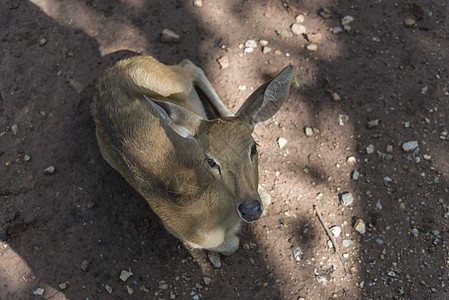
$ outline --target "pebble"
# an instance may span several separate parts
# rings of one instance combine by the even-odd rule
[[[259,40],[259,44],[262,46],[267,46],[268,45],[268,41],[264,40],[260,39],[262,40]]]
[[[352,16],[348,15],[344,17],[341,20],[341,24],[344,28],[345,25],[347,25],[351,24],[354,20],[354,18]]]
[[[337,26],[332,28],[332,33],[334,34],[338,34],[343,32],[343,28],[341,26]]]
[[[211,282],[211,278],[207,277],[204,277],[202,278],[205,285],[208,286],[209,286]]]
[[[335,102],[340,102],[341,100],[341,98],[339,94],[335,92],[333,93],[332,94],[332,100]]]
[[[55,167],[54,166],[50,166],[46,168],[43,172],[45,175],[49,175],[54,174],[55,170]]]
[[[389,153],[393,153],[393,146],[391,145],[387,145],[386,148],[386,152]]]
[[[44,291],[45,290],[41,288],[37,288],[37,289],[33,291],[33,295],[37,295],[39,296],[43,295]]]
[[[66,289],[67,287],[67,283],[64,282],[59,284],[58,283],[58,287],[62,290]]]
[[[302,252],[301,248],[298,246],[294,251],[294,256],[296,261],[300,261],[301,260],[301,256]]]
[[[296,35],[300,35],[304,34],[307,31],[305,26],[301,24],[297,23],[295,23],[291,25],[291,31]]]
[[[14,135],[16,135],[18,131],[18,125],[17,124],[13,124],[11,127],[11,129]]]
[[[371,154],[374,153],[374,145],[371,144],[366,147],[366,152],[367,154]]]
[[[287,142],[288,143],[287,139],[283,138],[284,137],[279,137],[277,140],[277,142],[280,149],[281,147],[281,149],[286,146]]]
[[[343,192],[345,193],[340,194],[340,198],[341,204],[347,206],[352,204],[354,199],[352,194],[348,192]]]
[[[81,263],[80,269],[83,271],[86,271],[89,265],[89,261],[85,260]]]
[[[378,127],[379,123],[379,119],[375,119],[377,120],[374,120],[367,122],[367,127],[371,129],[374,128]]]
[[[88,209],[92,209],[95,205],[96,203],[92,201],[90,201],[90,203],[89,201],[87,205]]]
[[[170,286],[166,283],[161,283],[158,288],[161,290],[167,290],[169,287]]]
[[[414,27],[416,25],[416,21],[412,18],[407,18],[404,23],[405,26],[409,28]]]
[[[180,41],[180,36],[174,32],[168,29],[165,29],[161,32],[160,37],[161,42],[166,43],[176,43]]]
[[[427,154],[424,154],[423,157],[423,159],[427,160],[431,160],[431,156]]]
[[[305,127],[304,131],[306,135],[307,136],[311,136],[313,135],[313,131],[312,127]]]
[[[112,294],[113,290],[114,289],[110,286],[106,284],[105,286],[105,290],[110,294]]]
[[[352,180],[354,180],[354,181],[358,180],[360,176],[360,172],[356,170],[354,170],[352,174]]]
[[[229,60],[228,56],[224,55],[222,56],[221,57],[217,59],[217,61],[222,69],[224,69],[228,68],[230,64],[229,65]]]
[[[132,288],[127,285],[126,284],[126,289],[129,295],[133,295],[134,292],[133,288]]]
[[[31,157],[29,155],[25,154],[23,158],[24,161],[27,162],[31,160]]]
[[[250,53],[254,52],[254,48],[249,47],[245,47],[247,48],[244,48],[244,52],[246,53]]]
[[[202,7],[203,3],[202,0],[194,0],[193,3],[194,6],[197,7]]]
[[[129,271],[123,270],[122,270],[120,275],[120,279],[124,282],[126,282],[127,279],[133,275],[133,273]]]
[[[263,54],[267,54],[271,52],[272,50],[270,47],[264,46],[262,50]]]
[[[321,8],[318,13],[319,13],[319,14],[322,18],[327,19],[331,18],[332,14],[331,10],[327,8]]]
[[[208,251],[208,257],[211,262],[214,266],[216,268],[220,268],[222,264],[221,263],[220,254],[215,252],[210,251],[209,253]]]
[[[358,232],[363,235],[364,234],[366,233],[366,227],[365,223],[363,219],[357,219],[356,223],[355,221],[354,229]]]
[[[346,239],[342,241],[342,245],[345,247],[348,247],[354,244],[355,243],[351,240]]]
[[[307,50],[312,51],[317,51],[317,45],[312,43],[313,44],[309,44],[306,46]]]
[[[256,48],[257,46],[257,42],[254,40],[247,40],[244,45],[247,48]]]
[[[341,235],[341,231],[342,232],[340,227],[335,225],[335,226],[330,227],[330,229],[329,229],[332,234],[336,237],[339,237]]]
[[[356,164],[357,160],[355,156],[349,156],[347,159],[347,163],[352,166]]]
[[[304,22],[305,18],[306,17],[302,14],[300,14],[296,16],[295,21],[298,23],[300,23]]]
[[[39,44],[41,47],[45,45],[47,42],[48,41],[44,38],[42,38],[41,40],[40,38]]]
[[[402,147],[405,152],[409,152],[415,150],[418,146],[418,142],[416,141],[408,141],[410,142],[406,142],[402,144]]]

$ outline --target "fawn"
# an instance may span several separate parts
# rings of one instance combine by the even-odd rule
[[[267,192],[258,183],[258,160],[257,147],[252,135],[255,125],[272,117],[280,108],[287,98],[292,78],[292,65],[287,66],[275,77],[254,91],[234,116],[222,102],[201,69],[187,59],[176,65],[168,66],[149,56],[139,56],[123,60],[107,71],[100,80],[92,104],[92,114],[96,124],[96,135],[103,158],[116,170],[143,196],[162,221],[169,232],[193,248],[201,248],[227,255],[236,251],[239,245],[238,234],[242,220],[249,223],[258,220],[271,201]],[[202,101],[195,87],[207,97],[209,105]],[[209,117],[214,111],[218,118]]]

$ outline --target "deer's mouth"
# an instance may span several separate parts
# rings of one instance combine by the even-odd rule
[[[258,220],[262,214],[263,210],[262,202],[258,199],[253,199],[253,200],[240,203],[237,206],[237,212],[240,218],[244,221],[248,223],[252,223]]]

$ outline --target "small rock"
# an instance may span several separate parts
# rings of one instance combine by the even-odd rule
[[[374,120],[367,122],[367,127],[371,129],[374,128],[378,127],[379,123],[379,119],[375,119],[377,120]]]
[[[306,17],[302,14],[300,14],[295,17],[295,21],[298,23],[300,23],[304,22],[305,18]]]
[[[55,170],[55,167],[54,166],[50,166],[46,168],[43,172],[45,175],[49,175],[54,174]]]
[[[204,277],[202,278],[205,285],[208,286],[209,286],[211,282],[211,278],[207,277]]]
[[[366,152],[367,154],[371,154],[374,153],[374,145],[371,144],[366,147]]]
[[[396,277],[396,273],[394,271],[390,271],[386,274],[391,277]]]
[[[335,237],[339,237],[341,235],[341,231],[342,232],[340,227],[335,225],[335,226],[330,227],[329,229],[331,232]]]
[[[247,47],[245,48],[244,49],[245,54],[246,53],[250,53],[254,52],[254,49],[256,48]]]
[[[295,248],[294,252],[294,256],[296,261],[300,261],[301,260],[301,256],[302,252],[301,248],[298,246],[299,247]]]
[[[197,7],[202,7],[203,3],[202,0],[194,0],[193,3],[194,6]]]
[[[405,152],[409,152],[415,150],[418,146],[418,142],[416,141],[408,141],[410,142],[406,142],[402,144],[402,147]]]
[[[161,290],[167,290],[169,287],[170,286],[166,283],[161,283],[158,288]]]
[[[352,194],[348,192],[345,192],[340,194],[340,198],[341,204],[347,206],[352,204],[354,199]]]
[[[25,154],[23,158],[24,161],[27,162],[31,160],[31,157],[29,155]]]
[[[95,205],[96,203],[92,201],[90,201],[90,203],[89,201],[87,205],[88,209],[92,209]]]
[[[110,286],[106,284],[105,286],[105,290],[110,294],[112,294],[113,290],[114,289]]]
[[[281,147],[281,149],[286,146],[287,142],[288,143],[287,139],[281,137],[277,139],[277,142],[280,149]]]
[[[264,40],[259,40],[259,44],[262,46],[267,46],[268,45],[268,41]]]
[[[247,40],[244,45],[247,48],[256,48],[257,46],[257,42],[254,40]]]
[[[318,283],[325,285],[327,284],[327,280],[326,277],[322,276],[316,276],[316,279]]]
[[[360,176],[360,172],[356,170],[354,170],[352,174],[352,180],[357,181]]]
[[[64,282],[59,284],[58,283],[58,287],[62,290],[66,289],[67,287],[67,283]]]
[[[347,24],[348,25],[344,25],[343,27],[344,31],[349,32],[350,32],[351,28],[351,26]]]
[[[386,148],[386,152],[389,153],[393,153],[393,146],[391,145],[387,145]]]
[[[425,95],[426,94],[428,90],[428,86],[426,86],[421,89],[421,94]]]
[[[175,298],[176,300],[176,293],[174,291],[170,291],[170,297],[169,295],[170,299],[174,300]]]
[[[120,279],[124,282],[126,282],[127,279],[133,275],[133,273],[129,271],[123,270],[122,270],[120,275]]]
[[[132,288],[127,285],[126,284],[126,288],[129,295],[133,295],[134,291],[133,288]]]
[[[431,160],[431,156],[427,154],[424,154],[423,157],[423,159],[427,160]]]
[[[351,16],[348,15],[344,17],[341,20],[341,24],[344,28],[345,25],[347,25],[351,24],[354,20],[355,19]]]
[[[44,292],[44,289],[40,288],[37,288],[37,289],[33,291],[33,295],[35,295],[42,296]]]
[[[82,271],[86,271],[89,265],[89,261],[85,260],[84,260],[81,265],[80,268]]]
[[[264,46],[262,50],[263,55],[264,54],[267,54],[271,52],[272,50],[270,47]]]
[[[45,45],[47,42],[48,41],[44,38],[42,38],[41,40],[40,38],[39,44],[41,47]]]
[[[14,135],[16,135],[18,131],[18,125],[17,124],[13,124],[11,127],[11,129]]]
[[[334,34],[338,34],[343,32],[343,28],[341,26],[337,26],[332,28],[332,33]]]
[[[210,251],[209,253],[208,251],[208,257],[211,262],[214,266],[216,268],[220,268],[222,264],[221,263],[220,254],[215,252]]]
[[[355,156],[349,156],[347,159],[347,163],[352,166],[354,166],[357,162],[357,160]]]
[[[332,94],[332,100],[335,102],[340,102],[341,100],[341,98],[339,94],[335,92],[333,93]]]
[[[291,29],[294,34],[297,35],[301,35],[305,33],[307,32],[305,31],[307,31],[305,26],[301,24],[297,23],[295,23],[291,25]]]
[[[165,29],[161,32],[160,37],[161,42],[166,43],[176,43],[180,41],[180,36],[174,32],[168,29]]]
[[[331,10],[327,8],[321,8],[318,13],[322,18],[327,19],[331,18],[332,14]]]
[[[313,131],[312,127],[306,127],[305,126],[304,131],[306,135],[307,136],[311,136],[313,135]]]
[[[416,21],[412,18],[407,18],[404,23],[405,26],[409,28],[416,26]]]
[[[306,46],[307,50],[314,52],[312,51],[317,51],[317,44],[312,44],[314,43],[310,44],[309,44]]]
[[[222,56],[221,57],[217,59],[217,61],[222,69],[225,69],[229,67],[229,60],[228,56],[224,55]]]
[[[363,219],[357,219],[356,223],[355,221],[354,229],[358,232],[363,235],[364,234],[366,233],[366,227],[365,223]]]
[[[342,241],[342,245],[345,247],[348,247],[354,244],[355,243],[351,240],[346,239]]]

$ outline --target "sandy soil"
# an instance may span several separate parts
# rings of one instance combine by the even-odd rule
[[[448,156],[449,102],[449,8],[445,0],[389,1],[276,1],[203,1],[202,7],[195,7],[191,1],[159,1],[125,0],[109,1],[5,0],[0,2],[0,299],[238,299],[445,299],[449,297],[449,250],[448,246],[449,164]],[[168,64],[176,64],[186,57],[202,67],[223,100],[234,112],[252,91],[272,74],[291,62],[295,69],[295,78],[288,102],[275,117],[255,128],[260,147],[260,180],[272,197],[272,204],[266,216],[254,224],[244,224],[241,236],[241,246],[234,255],[222,258],[222,268],[214,268],[204,251],[191,251],[168,233],[142,197],[102,159],[97,145],[89,107],[95,84],[102,73],[120,59],[139,54],[151,55]],[[181,42],[172,44],[161,43],[159,34],[165,27],[181,35]],[[290,28],[301,13],[306,32],[297,36]],[[333,33],[346,15],[354,18],[345,32]],[[253,53],[246,53],[243,45],[250,38],[258,43]],[[333,247],[326,230],[342,229]],[[416,140],[419,146],[408,152],[403,149],[403,143]],[[119,279],[122,269],[134,274],[125,282]],[[266,40],[272,51],[264,55],[260,40]],[[217,61],[225,55],[230,65],[223,69]],[[348,205],[341,204],[351,193],[354,201]],[[50,165],[55,167],[54,174],[43,174]],[[278,138],[286,139],[286,145],[279,147]]]

